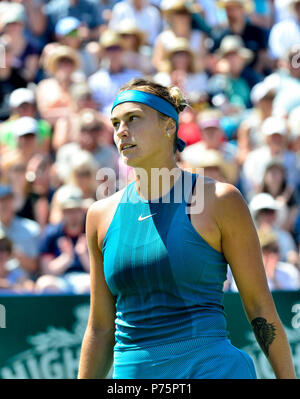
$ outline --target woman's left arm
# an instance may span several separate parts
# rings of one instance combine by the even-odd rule
[[[221,232],[223,253],[229,264],[240,294],[248,318],[251,324],[257,340],[274,371],[277,379],[291,379],[296,378],[289,344],[282,324],[277,313],[273,299],[268,286],[261,253],[261,249],[256,231],[248,207],[239,190],[230,184],[216,183],[216,203],[214,214],[216,222]]]

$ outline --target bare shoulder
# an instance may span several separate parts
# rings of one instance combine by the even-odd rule
[[[234,203],[245,202],[241,193],[234,185],[227,183],[220,182],[208,177],[199,176],[198,179],[200,178],[203,183],[203,189],[206,202],[212,202],[216,205],[228,203]]]
[[[247,203],[238,188],[231,184],[218,182],[217,181],[216,186],[214,205],[214,214],[217,222],[222,231],[227,226],[239,226],[243,228],[250,224],[252,225],[252,220],[250,212]]]
[[[241,214],[245,215],[245,214],[249,213],[248,206],[241,193],[234,185],[228,183],[220,182],[208,177],[201,177],[203,182],[204,199],[205,209],[207,209],[220,227],[220,222],[221,224],[227,220],[229,221]]]

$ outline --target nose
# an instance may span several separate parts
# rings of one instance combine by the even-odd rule
[[[121,121],[118,129],[116,132],[117,137],[120,138],[124,137],[128,137],[129,134],[127,124],[123,121]]]

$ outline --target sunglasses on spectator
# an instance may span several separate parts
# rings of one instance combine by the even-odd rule
[[[106,49],[104,50],[112,52],[120,51],[122,49],[121,46],[115,45],[113,46],[106,47]]]
[[[275,213],[275,210],[273,209],[268,208],[264,208],[260,210],[260,213],[269,214],[270,214],[270,215]]]
[[[278,245],[274,244],[270,244],[265,246],[264,245],[263,249],[265,252],[274,253],[279,253],[280,251]]]
[[[76,174],[77,177],[90,177],[92,176],[92,172],[89,170],[85,170],[80,171],[77,171]]]
[[[71,31],[64,36],[68,37],[78,37],[78,33],[79,33],[78,29],[75,29]]]
[[[80,131],[82,132],[89,133],[95,133],[99,132],[100,129],[101,131],[101,126],[85,127],[83,127],[85,126],[81,127]]]

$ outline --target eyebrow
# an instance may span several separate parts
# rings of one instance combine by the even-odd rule
[[[132,110],[120,115],[121,116],[117,116],[110,118],[111,122],[117,120],[121,118],[119,117],[125,117],[131,114],[138,112],[144,112],[140,109],[134,109]]]

